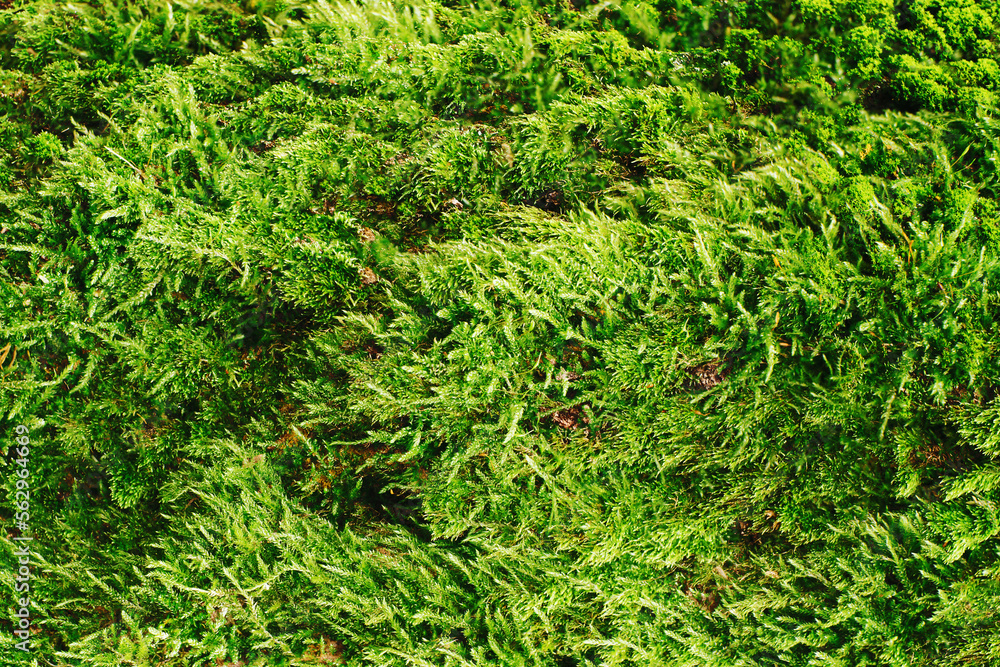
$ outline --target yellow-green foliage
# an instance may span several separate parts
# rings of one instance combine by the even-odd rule
[[[862,0],[440,3],[108,3],[17,2],[0,14],[0,423],[31,432],[32,656],[17,650],[11,632],[0,638],[6,664],[173,666],[276,665],[618,665],[998,665],[996,612],[1000,566],[1000,332],[996,4],[980,2]],[[7,475],[1,550],[13,564],[15,475]],[[14,600],[14,568],[0,574]]]

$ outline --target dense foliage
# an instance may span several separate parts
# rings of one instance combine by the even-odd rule
[[[0,636],[6,665],[700,665],[1000,665],[1000,231],[997,106],[1000,5],[992,0],[722,0],[467,2],[50,2],[5,1],[0,13],[0,413],[7,452],[19,423],[31,433],[32,653],[17,650],[12,630]],[[6,458],[2,586],[15,602],[15,453]]]

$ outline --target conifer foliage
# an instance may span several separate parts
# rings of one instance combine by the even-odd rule
[[[973,0],[739,2],[441,2],[67,3],[13,0],[0,8],[0,416],[8,446],[19,423],[31,434],[32,652],[8,629],[0,638],[5,664],[172,666],[370,665],[511,666],[1000,665],[1000,233],[996,55],[1000,7]],[[7,455],[0,549],[16,564],[15,455]],[[0,572],[9,599],[17,601],[14,565]]]

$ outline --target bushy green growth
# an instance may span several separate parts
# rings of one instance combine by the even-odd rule
[[[237,5],[207,2],[175,5],[171,2],[164,5],[139,1],[132,3],[103,2],[98,5],[78,5],[49,2],[25,4],[11,20],[16,27],[17,40],[5,45],[17,68],[36,73],[48,65],[71,57],[87,63],[110,62],[144,67],[156,63],[179,64],[189,62],[192,56],[211,50],[218,52],[238,51],[245,40],[265,41],[271,36],[265,26],[269,14],[244,13]]]
[[[53,665],[816,665],[992,665],[996,660],[1000,344],[996,287],[1000,272],[993,4],[843,0],[586,3],[562,2],[86,5],[35,3],[0,11],[0,332],[0,402],[4,424],[30,428],[34,654]],[[0,640],[12,664],[30,664],[9,633]],[[14,570],[0,574],[13,597]]]

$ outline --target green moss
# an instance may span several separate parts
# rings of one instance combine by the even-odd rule
[[[46,557],[31,565],[35,654],[62,665],[527,665],[997,664],[991,575],[997,568],[997,396],[1000,378],[996,285],[1000,277],[994,4],[931,0],[669,1],[614,4],[520,0],[473,7],[465,3],[24,5],[0,11],[0,405],[7,422],[26,424],[31,437],[31,528]],[[16,664],[25,664],[9,636],[0,639]],[[17,542],[0,539],[12,563]]]

